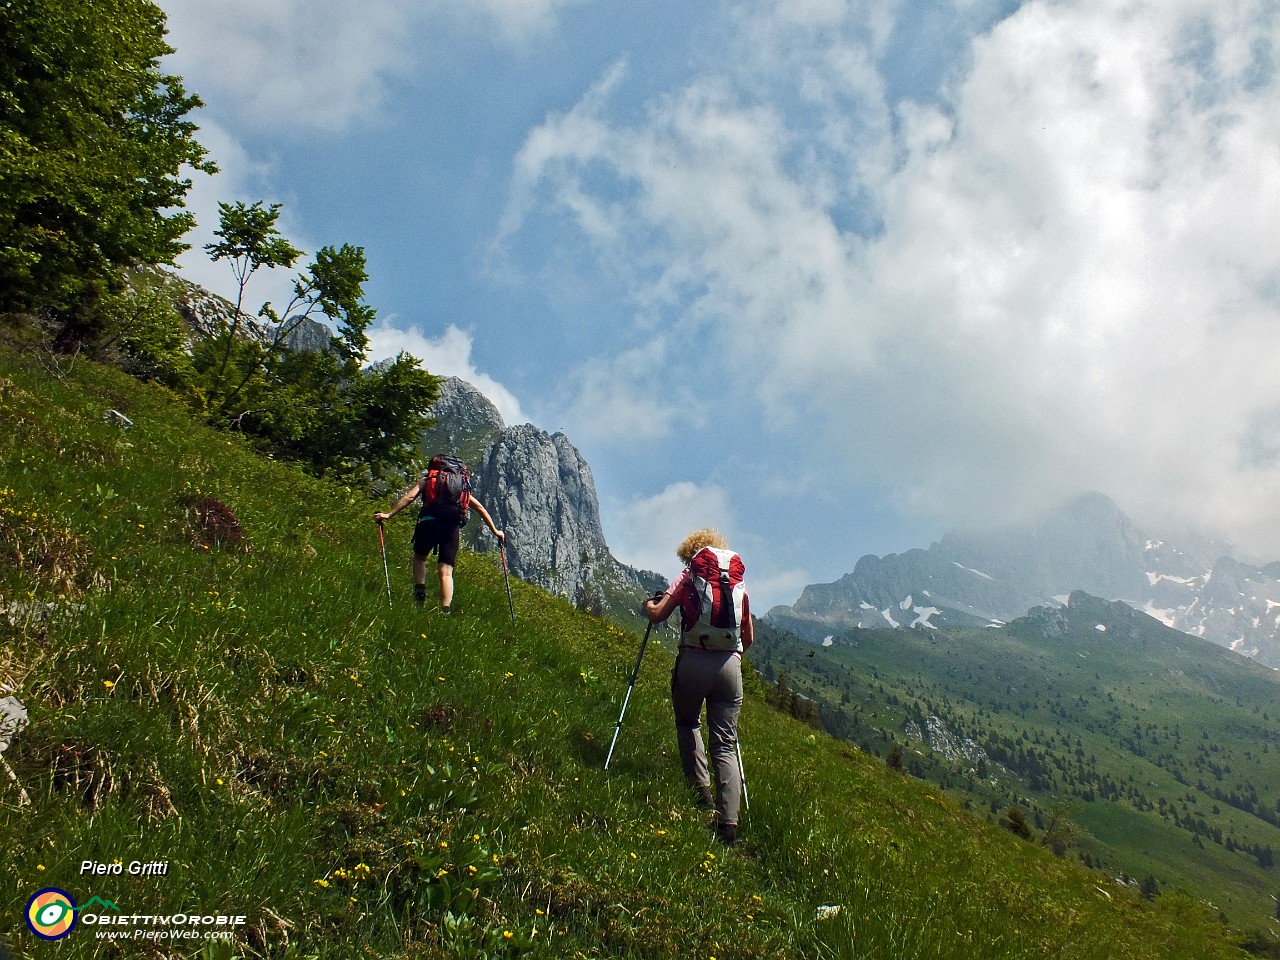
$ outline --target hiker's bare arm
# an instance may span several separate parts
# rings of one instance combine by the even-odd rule
[[[470,500],[470,506],[477,511],[493,533],[495,537],[501,541],[505,539],[504,532],[496,527],[490,515],[483,505],[473,496]]]
[[[413,485],[408,492],[405,493],[389,512],[375,512],[374,516],[375,522],[381,522],[391,518],[415,500],[419,494],[421,485],[421,480]]]
[[[744,611],[743,622],[741,628],[741,638],[744,651],[750,647],[754,640],[754,634],[753,619],[748,611]]]
[[[650,623],[658,623],[666,620],[679,606],[679,600],[669,591],[657,600],[651,598],[646,601],[644,607],[644,612]]]

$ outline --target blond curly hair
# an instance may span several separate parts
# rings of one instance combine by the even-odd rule
[[[728,545],[723,536],[713,528],[703,528],[692,533],[685,537],[676,550],[676,554],[683,563],[687,565],[698,551],[707,546],[722,549],[727,549]]]

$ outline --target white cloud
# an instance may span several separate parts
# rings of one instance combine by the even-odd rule
[[[331,133],[346,130],[356,122],[381,113],[392,81],[406,74],[432,51],[443,25],[495,35],[512,45],[548,31],[561,10],[587,0],[366,0],[356,5],[343,0],[222,0],[216,3],[158,0],[168,17],[170,45],[177,49],[172,65],[204,99],[232,104],[242,124],[268,130],[317,130]]]
[[[1256,454],[1275,447],[1280,375],[1273,337],[1280,289],[1280,251],[1273,239],[1280,206],[1280,111],[1276,111],[1280,24],[1261,0],[1233,4],[1031,0],[975,41],[939,104],[891,103],[871,72],[884,30],[831,29],[834,5],[795,2],[778,7],[809,40],[740,48],[741,61],[650,104],[643,120],[619,122],[611,114],[614,73],[575,108],[532,131],[516,163],[510,238],[518,241],[520,218],[544,209],[570,217],[609,263],[635,262],[626,291],[646,317],[661,315],[686,381],[722,366],[733,400],[774,425],[795,424],[798,448],[840,450],[852,480],[893,487],[903,507],[955,522],[1032,506],[1084,488],[1100,488],[1136,512],[1175,502],[1185,514],[1247,543],[1260,528],[1273,554],[1280,551],[1280,463]],[[599,391],[625,405],[631,386],[626,378],[602,378]]]
[[[530,36],[544,33],[554,25],[562,11],[590,2],[590,0],[472,0],[462,4],[437,0],[436,6],[457,15],[473,16],[469,8],[487,16],[491,26],[497,28],[509,42],[521,42]]]
[[[779,566],[785,559],[756,532],[744,533],[729,490],[717,485],[680,481],[669,485],[654,495],[625,502],[609,501],[602,504],[602,519],[611,552],[622,561],[638,568],[656,571],[671,580],[680,573],[682,564],[675,554],[676,547],[692,531],[706,527],[716,528],[741,555],[747,568],[747,580],[754,615],[763,616],[772,606],[793,601],[803,587],[813,580],[811,572],[794,566]]]
[[[677,402],[675,392],[667,387],[661,375],[663,344],[657,341],[584,366],[574,373],[563,375],[560,386],[563,394],[562,411],[574,436],[586,444],[604,444],[630,447],[640,444],[650,444],[670,437],[679,422],[692,419],[688,406]]]
[[[529,422],[514,394],[490,376],[477,370],[471,355],[473,340],[469,334],[451,325],[437,338],[428,338],[416,329],[403,329],[382,321],[367,331],[369,342],[369,359],[373,361],[395,357],[401,352],[406,352],[420,360],[425,369],[438,376],[456,376],[471,384],[496,406],[504,421],[509,426]]]
[[[254,158],[218,123],[202,117],[197,138],[218,164],[219,172],[212,176],[197,173],[192,175],[193,185],[186,198],[185,207],[196,217],[196,226],[183,240],[191,246],[177,261],[178,270],[185,278],[233,301],[238,288],[231,267],[225,262],[213,262],[203,248],[216,240],[214,233],[219,224],[218,202],[254,202],[262,199],[273,169],[269,163]],[[293,269],[260,269],[248,283],[244,307],[255,313],[264,302],[270,302],[279,312],[288,304],[293,292],[293,281],[304,263],[297,263]],[[284,203],[276,228],[296,247],[305,251],[314,248],[292,216],[289,204]]]
[[[623,503],[608,501],[602,504],[602,519],[611,551],[618,559],[635,567],[655,571],[673,580],[683,566],[675,554],[676,546],[692,531],[706,527],[715,528],[731,541],[734,534],[732,513],[726,491],[720,487],[681,481],[669,485],[657,494]]]
[[[404,71],[412,61],[409,26],[415,5],[409,0],[370,0],[357,6],[337,0],[221,0],[217,3],[190,3],[179,0],[161,0],[169,21],[171,46],[177,48],[173,64],[205,99],[234,103],[239,122],[263,128],[338,130],[381,107],[388,77]]]

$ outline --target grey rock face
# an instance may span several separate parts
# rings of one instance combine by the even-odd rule
[[[311,318],[291,319],[282,325],[287,332],[283,342],[287,348],[298,353],[317,353],[330,349],[334,338],[334,333],[327,325]]]
[[[904,726],[904,732],[911,741],[924,744],[948,760],[957,763],[962,761],[974,764],[987,764],[991,761],[983,748],[972,739],[960,737],[953,733],[941,719],[931,714],[924,718],[923,726],[909,717]]]
[[[454,376],[442,382],[441,395],[429,412],[438,421],[420,440],[425,459],[436,453],[453,453],[471,464],[474,492],[507,536],[507,560],[511,573],[556,595],[563,595],[576,605],[599,612],[631,603],[638,607],[641,598],[664,583],[658,575],[636,570],[616,560],[609,551],[600,518],[599,504],[590,465],[563,433],[549,434],[529,424],[506,426],[495,406],[471,385]],[[467,527],[467,538],[477,550],[493,550],[493,541],[480,522]]]
[[[476,485],[494,505],[494,517],[509,533],[508,558],[524,577],[552,592],[578,599],[581,586],[612,559],[606,546],[590,466],[562,433],[549,435],[527,424],[505,429],[490,449]]]
[[[176,285],[178,294],[177,306],[190,330],[189,344],[213,338],[232,325],[235,314],[234,304],[200,286],[185,280],[170,276],[171,281]],[[241,313],[240,329],[245,336],[265,342],[271,342],[272,325]]]
[[[487,457],[489,449],[501,436],[506,426],[498,410],[482,393],[460,378],[448,377],[441,382],[439,399],[432,405],[430,413],[437,423],[421,438],[420,447],[426,459],[436,453],[448,452],[460,457],[475,470]]]
[[[235,317],[234,304],[198,285],[166,272],[165,276],[175,289],[178,309],[189,329],[188,345],[215,337],[231,327]],[[298,352],[318,352],[330,348],[334,333],[327,325],[309,317],[292,317],[279,325],[265,321],[242,310],[238,329],[241,336],[269,345],[279,338],[288,349]]]
[[[27,727],[29,723],[27,711],[23,703],[15,697],[9,696],[0,699],[0,754],[8,747],[13,737]]]

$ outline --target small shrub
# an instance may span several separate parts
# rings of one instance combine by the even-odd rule
[[[238,550],[248,550],[244,530],[234,512],[225,504],[214,496],[202,494],[194,497],[187,508],[193,544],[197,549],[211,549],[218,546]]]
[[[1010,806],[1006,811],[1002,825],[1017,836],[1025,840],[1033,840],[1033,831],[1022,810],[1016,806]]]

